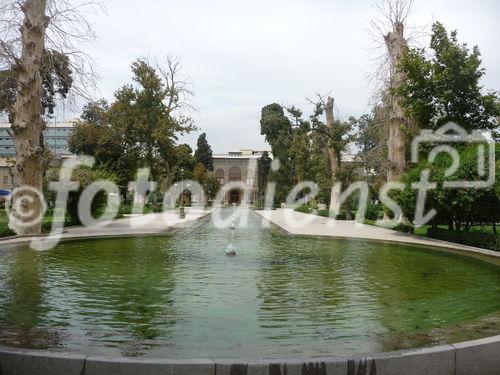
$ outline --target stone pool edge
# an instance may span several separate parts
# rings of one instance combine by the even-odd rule
[[[226,360],[194,359],[176,360],[153,358],[108,357],[90,356],[61,352],[56,352],[0,346],[0,375],[34,374],[39,375],[127,375],[137,374],[206,375],[328,375],[498,375],[500,371],[500,335],[486,338],[454,344],[425,348],[351,356],[337,356],[300,359],[246,359]],[[465,255],[472,256],[477,249],[440,241],[442,246],[423,245],[433,247],[437,250],[446,251],[446,249],[457,250]],[[292,233],[285,228],[256,212],[262,217],[279,228],[292,235],[304,235]],[[373,241],[394,242],[418,245],[413,242],[374,239]],[[318,236],[305,234],[304,236],[331,238],[353,238],[338,236]],[[481,250],[481,259],[485,255]],[[363,241],[370,239],[356,238]],[[494,255],[500,259],[500,254]]]
[[[383,228],[368,226],[372,229],[375,228],[380,229],[381,233],[380,237],[372,238],[345,233],[339,234],[331,234],[324,232],[320,234],[315,233],[311,233],[306,230],[302,230],[288,227],[278,219],[273,217],[268,211],[256,210],[254,212],[267,222],[291,236],[330,239],[352,239],[362,241],[367,241],[392,244],[403,244],[432,249],[437,251],[448,252],[469,257],[490,263],[500,267],[500,252],[435,239],[427,238]],[[352,222],[353,228],[361,229],[368,225]],[[316,222],[311,225],[317,225],[318,220],[332,220],[323,218],[315,217]],[[308,215],[310,214],[296,213],[302,215]]]
[[[0,374],[5,375],[31,374],[42,375],[130,375],[134,374],[209,375],[333,375],[485,375],[497,375],[500,370],[500,335],[487,338],[455,344],[403,351],[370,354],[363,356],[337,356],[305,359],[221,360],[198,359],[188,360],[148,359],[121,357],[102,357],[14,348],[0,346]]]
[[[127,228],[121,228],[115,231],[111,230],[106,232],[95,232],[92,227],[76,226],[65,228],[60,238],[60,242],[79,240],[88,240],[112,238],[124,238],[148,236],[158,236],[158,237],[170,235],[180,230],[194,226],[206,219],[216,210],[212,209],[200,211],[195,217],[188,217],[182,221],[177,222],[170,225],[165,225],[161,229],[145,227],[136,231],[127,230]],[[41,234],[34,236],[18,236],[18,235],[0,238],[0,246],[15,246],[28,244],[32,241],[48,239],[51,234]],[[122,218],[111,221],[115,223],[120,223],[131,218]],[[75,229],[79,230],[76,234],[71,231]],[[146,214],[141,216],[151,215]]]

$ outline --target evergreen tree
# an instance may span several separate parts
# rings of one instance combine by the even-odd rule
[[[258,184],[259,194],[264,193],[267,183],[269,174],[271,167],[272,160],[269,155],[267,151],[266,150],[258,160]]]
[[[195,152],[194,156],[197,162],[201,163],[209,172],[213,171],[213,166],[212,149],[208,142],[206,138],[206,133],[202,133],[198,138],[197,143],[197,148]]]
[[[270,181],[276,182],[277,186],[276,191],[276,203],[280,203],[285,202],[287,196],[293,185],[293,181],[294,173],[291,160],[293,151],[291,147],[291,142],[293,130],[291,122],[286,115],[283,107],[277,103],[273,103],[264,107],[262,110],[260,123],[261,125],[261,134],[265,136],[266,141],[270,144],[274,158],[280,160],[280,167],[278,171],[271,171],[269,178]]]

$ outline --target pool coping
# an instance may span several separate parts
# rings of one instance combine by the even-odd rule
[[[254,212],[271,225],[291,236],[327,239],[334,239],[364,241],[394,244],[402,244],[430,249],[443,252],[457,254],[487,262],[496,265],[500,267],[500,252],[476,247],[469,246],[436,239],[428,238],[406,233],[396,231],[385,228],[379,228],[387,233],[392,233],[395,237],[381,238],[376,238],[360,237],[345,235],[317,234],[313,234],[296,231],[265,215],[267,211],[258,210]],[[352,223],[361,227],[367,225],[357,223],[353,221]],[[301,214],[305,216],[310,214]],[[329,218],[320,218],[324,220]]]
[[[442,375],[498,375],[500,371],[500,335],[480,339],[459,343],[425,348],[349,356],[336,356],[289,359],[257,359],[253,358],[231,359],[185,359],[114,357],[83,355],[71,353],[10,347],[0,345],[0,375],[30,374],[43,375],[117,375],[148,374],[193,375],[297,375]],[[478,249],[441,241],[439,246],[434,246],[436,250],[458,252],[463,255],[488,261],[488,255]],[[263,216],[259,215],[273,225],[293,236],[300,236],[330,238],[346,238],[360,240],[419,245],[412,242],[332,236],[323,236],[295,234]],[[500,259],[500,252],[493,257]],[[206,219],[206,215],[194,221]],[[419,244],[428,247],[433,245]],[[72,240],[83,238],[68,238]]]
[[[92,233],[93,227],[86,227],[82,225],[78,226],[65,227],[58,242],[64,242],[76,240],[89,240],[115,238],[126,238],[135,237],[154,236],[158,237],[171,235],[181,230],[192,227],[196,225],[210,217],[214,210],[211,208],[200,212],[197,217],[191,218],[187,217],[184,221],[178,222],[171,225],[167,225],[160,230],[156,229],[152,229],[145,227],[139,230],[131,231],[127,232],[125,228],[122,228],[115,233],[111,232]],[[27,244],[35,240],[43,240],[50,237],[51,233],[44,233],[42,234],[33,236],[33,235],[22,236],[18,235],[0,238],[0,246],[13,247]],[[71,233],[71,229],[84,229],[88,231],[87,233]],[[130,218],[131,216],[126,218],[115,219],[111,222],[119,222]],[[145,214],[140,216],[150,215]]]
[[[0,374],[5,375],[23,374],[50,375],[126,375],[131,374],[230,375],[359,375],[497,375],[500,371],[500,335],[482,339],[454,344],[417,349],[353,356],[336,356],[299,359],[185,359],[175,360],[171,359],[92,356],[58,352],[24,349],[0,346]]]

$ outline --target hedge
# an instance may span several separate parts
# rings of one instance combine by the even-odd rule
[[[428,228],[427,232],[427,236],[431,238],[477,247],[496,251],[500,251],[500,235],[491,234],[487,233],[473,233],[456,231],[452,231],[444,229],[438,228]]]
[[[330,217],[330,212],[328,209],[322,210],[315,210],[308,205],[304,204],[296,208],[295,211],[297,212],[310,214],[314,214],[318,216],[325,217]],[[341,221],[345,221],[346,219],[346,213],[341,211],[336,217],[335,219]]]

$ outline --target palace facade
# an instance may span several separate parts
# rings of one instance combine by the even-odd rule
[[[258,159],[262,156],[265,151],[257,151],[249,149],[243,149],[239,150],[231,151],[227,154],[213,154],[213,160],[214,172],[221,186],[226,185],[226,189],[224,199],[225,204],[241,203],[246,204],[252,204],[257,198],[259,188],[258,183]],[[272,157],[272,153],[268,152],[269,156]]]

